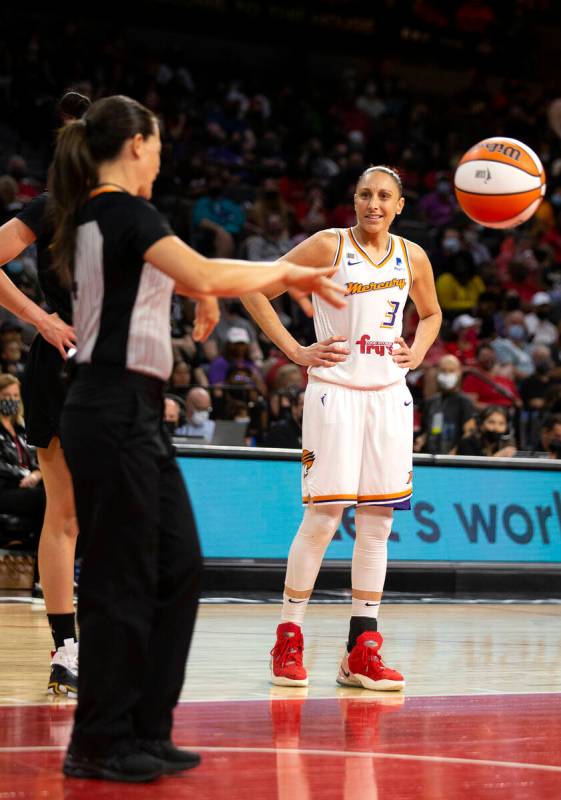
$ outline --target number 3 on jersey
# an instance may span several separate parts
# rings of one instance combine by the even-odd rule
[[[389,320],[386,322],[381,323],[380,327],[386,328],[390,328],[394,326],[396,316],[400,305],[399,301],[389,300],[388,299],[388,303],[391,309],[385,313],[385,317]]]

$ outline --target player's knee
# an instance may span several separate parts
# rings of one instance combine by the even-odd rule
[[[393,509],[384,507],[369,506],[356,509],[355,520],[356,538],[388,540],[391,533],[393,518]]]
[[[330,542],[341,521],[342,510],[336,506],[329,507],[319,509],[312,507],[306,509],[303,521],[299,531],[299,536],[307,541],[317,547],[327,546]]]

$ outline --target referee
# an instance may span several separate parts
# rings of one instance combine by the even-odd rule
[[[170,302],[173,290],[199,298],[195,330],[198,339],[206,338],[217,320],[217,304],[212,295],[232,296],[257,290],[282,291],[289,286],[318,293],[340,308],[345,304],[326,275],[332,270],[305,269],[287,262],[277,265],[205,259],[175,237],[156,209],[147,202],[159,169],[161,145],[157,121],[151,112],[129,97],[115,96],[96,101],[82,118],[60,129],[51,176],[51,194],[55,226],[52,251],[55,269],[73,287],[73,318],[77,339],[77,370],[62,417],[62,441],[73,480],[78,519],[86,543],[79,587],[80,660],[77,707],[72,737],[63,768],[67,776],[137,782],[196,766],[199,756],[174,747],[171,741],[172,712],[179,696],[197,608],[202,568],[200,548],[187,494],[162,422],[164,388],[171,371]]]

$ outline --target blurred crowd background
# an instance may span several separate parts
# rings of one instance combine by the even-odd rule
[[[389,164],[402,175],[406,204],[392,231],[425,247],[433,265],[445,324],[422,366],[406,376],[415,400],[415,451],[428,453],[503,456],[530,454],[561,458],[561,103],[556,90],[556,43],[561,33],[553,0],[514,0],[509,4],[472,0],[462,3],[386,0],[369,9],[365,3],[336,0],[310,4],[191,2],[149,3],[133,25],[124,18],[65,18],[44,11],[9,12],[13,23],[0,25],[0,224],[44,189],[54,138],[56,100],[66,88],[74,88],[94,98],[116,93],[130,94],[156,112],[162,124],[163,160],[153,199],[180,237],[208,256],[274,260],[319,229],[354,225],[353,195],[357,177],[370,164]],[[254,325],[238,300],[222,302],[222,318],[210,341],[201,346],[192,340],[193,303],[175,296],[172,310],[175,363],[166,402],[166,422],[171,432],[194,441],[216,441],[225,420],[233,440],[257,446],[299,447],[306,370],[288,361]],[[454,168],[462,153],[479,140],[496,134],[522,139],[538,153],[547,172],[548,194],[532,220],[516,230],[496,231],[474,224],[458,209],[453,190]],[[33,333],[4,313],[0,331],[1,371],[20,376]],[[13,282],[40,303],[34,247],[3,267]],[[313,324],[287,296],[274,301],[283,322],[303,346],[314,341]],[[405,338],[411,342],[418,319],[411,305],[405,315]]]

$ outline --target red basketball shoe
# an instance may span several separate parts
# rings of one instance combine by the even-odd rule
[[[405,681],[402,675],[384,664],[379,653],[383,640],[380,632],[368,631],[360,635],[350,653],[345,654],[340,666],[337,682],[342,685],[362,687],[367,689],[379,691],[394,691],[404,689]]]
[[[303,665],[303,654],[304,640],[300,627],[292,622],[278,624],[277,630],[277,639],[275,645],[271,651],[271,680],[273,684],[283,686],[308,686],[308,680],[307,673]]]

